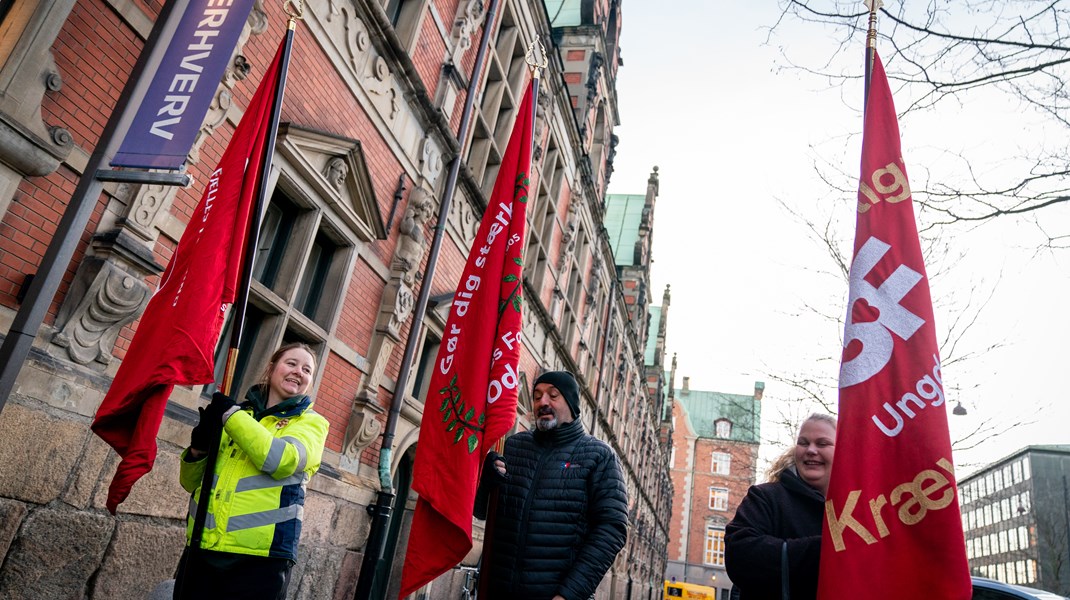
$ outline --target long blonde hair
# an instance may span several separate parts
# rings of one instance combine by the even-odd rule
[[[767,482],[775,482],[779,481],[784,471],[795,464],[795,444],[792,444],[773,461],[767,472]],[[823,413],[812,413],[803,422],[799,428],[799,432],[804,424],[811,421],[818,421],[830,425],[835,431],[837,427],[837,419],[830,415]]]

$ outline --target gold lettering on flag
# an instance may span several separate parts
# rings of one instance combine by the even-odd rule
[[[935,463],[951,477],[932,469],[921,470],[912,480],[896,486],[890,493],[890,500],[882,493],[867,502],[879,537],[883,539],[891,534],[882,513],[885,507],[898,508],[893,514],[905,525],[910,526],[920,523],[930,511],[943,509],[951,505],[955,498],[954,475],[952,463],[945,458],[941,458]],[[847,496],[842,512],[837,514],[833,499],[825,500],[825,512],[835,552],[843,552],[847,546],[843,534],[849,528],[868,545],[880,541],[853,515],[863,490],[852,490]]]

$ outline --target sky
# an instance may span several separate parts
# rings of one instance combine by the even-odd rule
[[[800,392],[773,377],[836,379],[847,285],[826,252],[799,219],[832,224],[847,245],[853,237],[854,214],[844,197],[817,177],[815,161],[856,174],[860,155],[862,79],[838,87],[787,66],[780,50],[786,48],[797,63],[824,64],[838,47],[815,25],[786,21],[771,38],[768,29],[779,17],[778,3],[675,0],[670,4],[641,1],[623,2],[622,65],[618,72],[619,138],[609,193],[643,193],[652,167],[659,166],[660,192],[655,211],[651,297],[659,301],[666,285],[671,285],[672,299],[668,314],[667,362],[677,355],[677,388],[688,375],[692,389],[749,394],[757,381],[764,381],[762,458],[770,459],[794,436],[776,426],[783,418],[811,412],[797,401]],[[943,233],[949,256],[928,265],[938,336],[978,315],[953,348],[941,348],[950,407],[960,401],[968,415],[948,417],[960,476],[1032,444],[1070,443],[1070,365],[1066,340],[1070,339],[1070,251],[1037,253],[1038,228],[1029,222],[1005,220]],[[908,115],[900,121],[903,154],[910,180],[962,177],[962,165],[951,154],[965,148],[987,151],[973,168],[995,177],[1006,166],[1008,156],[1041,137],[1035,117],[1001,97],[980,97],[966,105],[942,106],[937,113]],[[991,427],[1008,432],[962,439],[975,429]],[[1070,211],[1061,208],[1041,218],[1070,220]],[[897,105],[905,107],[909,92],[892,88]],[[863,49],[859,41],[856,59],[861,73]],[[835,403],[835,389],[829,388],[825,400]],[[948,357],[970,356],[953,363]]]

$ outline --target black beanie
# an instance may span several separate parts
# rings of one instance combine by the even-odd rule
[[[557,388],[568,404],[573,419],[578,419],[580,411],[579,390],[578,385],[573,375],[566,371],[549,371],[540,375],[535,381],[534,385],[536,386],[541,383],[547,383],[552,385]]]

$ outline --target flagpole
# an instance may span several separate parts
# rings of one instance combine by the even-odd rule
[[[491,533],[495,525],[495,516],[499,489],[495,488],[489,491],[487,503],[487,512],[484,524],[484,539],[481,552],[477,566],[477,598],[487,598],[489,593],[487,589],[489,578],[487,573],[492,547],[492,538]],[[530,45],[524,59],[532,72],[531,89],[532,104],[530,118],[533,125],[537,116],[539,91],[541,73],[547,66],[546,50],[537,37]],[[504,450],[505,436],[496,440],[493,450],[499,454]],[[539,142],[533,134],[531,141],[530,156],[534,154],[534,149]],[[518,115],[519,119],[526,115]]]
[[[365,600],[370,597],[376,571],[383,558],[387,530],[391,516],[391,506],[395,497],[390,474],[393,442],[416,349],[418,344],[451,203],[455,191],[463,156],[464,145],[472,115],[487,52],[491,39],[493,21],[500,0],[490,0],[477,53],[468,86],[458,134],[460,149],[451,162],[440,204],[437,221],[422,285],[418,295],[403,355],[379,452],[379,467],[380,487],[375,504],[366,508],[372,519],[354,595],[354,600]]]
[[[232,307],[232,326],[226,363],[220,389],[225,394],[230,394],[240,346],[259,235],[261,217],[266,199],[266,191],[269,179],[284,95],[296,21],[303,18],[303,9],[300,0],[295,5],[289,2],[284,4],[284,9],[289,16],[279,67],[279,71],[263,153],[260,159],[260,172],[250,216],[243,255],[242,273],[238,288],[238,294]],[[202,550],[201,543],[208,510],[206,491],[210,494],[212,487],[222,432],[220,428],[219,435],[209,447],[200,489],[201,493],[196,512],[189,545],[189,555],[185,563],[186,568],[178,577],[184,578],[193,556]],[[183,585],[182,590],[189,590],[188,586]],[[295,12],[289,12],[292,5]]]
[[[877,32],[876,28],[877,14],[877,10],[883,6],[882,0],[866,0],[865,3],[869,10],[869,21],[865,54],[864,77],[864,99],[863,108],[864,114],[868,103],[870,82],[875,56],[875,47]]]
[[[137,99],[143,98],[153,78],[141,77],[145,72],[151,73],[159,66],[166,44],[161,44],[161,39],[170,39],[188,4],[188,0],[166,0],[163,5],[134,67],[90,157],[38,268],[30,280],[27,292],[6,334],[0,350],[0,412],[2,412],[60,284],[104,186],[96,174],[115,154],[138,109]]]

